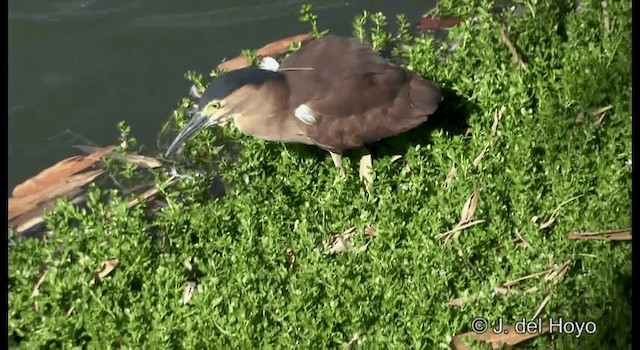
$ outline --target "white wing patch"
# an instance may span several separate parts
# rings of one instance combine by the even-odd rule
[[[294,113],[295,117],[305,124],[310,125],[314,124],[316,122],[316,118],[314,117],[313,112],[307,105],[303,104],[301,105],[295,109]]]
[[[273,58],[268,56],[264,56],[266,57],[261,58],[259,64],[259,68],[264,69],[262,70],[278,71],[280,64]]]

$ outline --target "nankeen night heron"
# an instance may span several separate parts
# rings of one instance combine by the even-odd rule
[[[355,39],[332,36],[327,36],[309,42],[292,54],[278,67],[248,67],[223,73],[211,81],[198,104],[198,109],[182,132],[177,136],[167,151],[167,157],[197,131],[207,126],[220,125],[232,120],[238,129],[244,133],[261,139],[286,143],[291,142],[315,145],[329,152],[335,165],[343,175],[342,152],[353,148],[365,151],[360,161],[360,175],[364,176],[371,166],[371,158],[364,145],[408,131],[426,121],[436,110],[442,99],[441,91],[437,85],[385,60],[368,46]]]

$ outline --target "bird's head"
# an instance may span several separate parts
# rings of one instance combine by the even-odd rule
[[[242,103],[237,101],[241,101],[250,96],[239,96],[239,94],[247,94],[251,90],[241,89],[243,86],[252,85],[261,85],[268,80],[280,77],[280,73],[270,70],[263,69],[256,67],[248,67],[223,73],[211,81],[198,103],[198,108],[184,129],[178,135],[169,147],[165,155],[167,157],[173,153],[191,137],[203,128],[222,124],[234,116],[234,110],[240,107],[235,104]]]

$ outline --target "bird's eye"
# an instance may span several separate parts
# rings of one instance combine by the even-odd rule
[[[215,101],[210,104],[211,107],[217,109],[221,108],[221,103],[219,101]]]

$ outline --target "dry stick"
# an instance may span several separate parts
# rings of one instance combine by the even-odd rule
[[[472,163],[474,167],[478,167],[481,161],[484,157],[486,153],[489,149],[491,146],[493,142],[493,139],[490,139],[485,146]]]
[[[565,205],[583,196],[584,196],[584,194],[580,194],[562,202],[553,212],[552,214],[547,221],[539,226],[540,229],[544,229],[550,226],[554,223],[556,219],[560,209]]]
[[[75,304],[74,306],[73,303],[66,313],[66,316],[69,317],[71,315],[75,308]]]
[[[33,297],[40,295],[40,290],[39,292],[40,287],[44,281],[48,273],[48,270],[46,270],[41,276],[34,287],[31,295]]]
[[[609,105],[602,107],[595,110],[589,113],[594,117],[600,115],[609,110],[613,108],[613,105]]]
[[[491,147],[495,141],[496,136],[497,134],[497,130],[500,119],[501,120],[502,116],[506,109],[507,108],[503,105],[496,113],[494,116],[494,121],[492,125],[491,131],[491,135],[489,140],[483,149],[474,160],[472,164],[474,167],[478,167],[480,163],[484,157],[486,153]]]
[[[507,33],[506,27],[502,24],[500,30],[500,35],[503,42],[504,42],[508,49],[511,54],[514,61],[518,66],[518,67],[522,69],[526,68],[526,65],[519,55],[515,46],[508,36]]]
[[[551,298],[552,293],[550,292],[543,300],[539,306],[535,313],[531,319],[535,319],[541,312],[544,308]]]
[[[443,233],[437,235],[436,238],[441,239],[441,238],[460,231],[475,225],[485,222],[485,220],[475,220],[477,221],[470,222],[462,225],[458,225],[453,229]]]
[[[545,276],[544,279],[546,281],[551,281],[557,279],[561,277],[565,274],[568,269],[570,264],[571,264],[571,259],[569,259],[559,267],[555,269]]]
[[[568,239],[581,240],[593,240],[597,239],[610,240],[631,240],[631,229],[619,229],[621,230],[616,230],[593,232],[571,232],[567,234]]]
[[[555,269],[551,268],[546,270],[527,275],[504,283],[503,282],[502,286],[507,288],[514,285],[519,282],[535,277],[548,274],[549,273]]]
[[[524,243],[524,245],[530,248],[531,248],[531,246],[518,231],[516,228],[515,234],[520,241]]]

